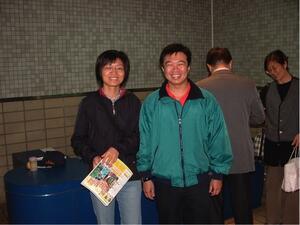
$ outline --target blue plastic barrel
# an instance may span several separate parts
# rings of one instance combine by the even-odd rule
[[[93,211],[89,193],[80,183],[88,173],[88,166],[78,159],[71,158],[66,160],[66,165],[63,167],[44,169],[39,169],[35,172],[31,172],[25,168],[17,168],[9,171],[5,174],[4,179],[9,220],[10,223],[36,224],[39,223],[55,224],[59,223],[78,224],[96,223],[96,218]]]

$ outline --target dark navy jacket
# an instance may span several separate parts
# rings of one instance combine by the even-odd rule
[[[101,94],[97,91],[90,94],[82,100],[79,109],[75,126],[74,133],[71,139],[71,144],[76,155],[80,156],[83,160],[91,165],[93,158],[97,155],[101,155],[110,147],[116,148],[119,152],[119,158],[135,173],[131,179],[139,179],[136,168],[136,154],[138,150],[139,142],[139,138],[138,123],[141,104],[139,99],[134,94],[127,92],[123,95],[113,104],[111,100]]]

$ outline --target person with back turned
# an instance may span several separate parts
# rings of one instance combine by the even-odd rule
[[[228,175],[224,177],[224,184],[228,186],[230,197],[231,206],[236,224],[252,224],[253,220],[251,200],[253,196],[251,196],[251,173],[255,171],[254,150],[249,125],[257,126],[263,123],[265,118],[263,106],[260,100],[256,87],[255,82],[245,77],[237,75],[232,72],[232,56],[227,48],[222,48],[216,47],[209,50],[207,54],[206,63],[210,76],[197,82],[199,86],[208,90],[214,94],[223,111],[229,134],[233,153],[233,164]]]

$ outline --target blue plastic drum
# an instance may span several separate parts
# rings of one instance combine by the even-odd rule
[[[46,169],[39,169],[35,172],[31,172],[25,168],[17,168],[7,172],[4,177],[5,188],[6,192],[6,198],[10,223],[14,224],[18,223],[27,224],[45,223],[50,224],[65,223],[72,224],[79,223],[83,224],[92,223],[96,223],[96,218],[93,211],[89,193],[80,183],[88,173],[88,166],[78,159],[71,158],[66,160],[66,165],[62,167]]]

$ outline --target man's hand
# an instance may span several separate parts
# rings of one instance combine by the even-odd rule
[[[153,181],[149,180],[144,182],[143,183],[143,190],[146,197],[152,200],[154,200],[155,194],[155,190]]]
[[[222,180],[219,180],[213,179],[210,181],[209,192],[211,196],[215,196],[219,194],[221,192],[222,186]]]

